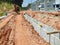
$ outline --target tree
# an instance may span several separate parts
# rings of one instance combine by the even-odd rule
[[[0,3],[4,2],[12,4],[15,4],[19,6],[22,6],[23,0],[0,0]]]
[[[27,8],[28,10],[31,6],[31,2],[30,4],[28,4]]]

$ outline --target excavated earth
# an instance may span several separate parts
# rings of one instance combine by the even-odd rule
[[[37,32],[36,32],[31,24],[26,20],[25,19],[23,15],[24,14],[19,14],[21,15],[15,15],[13,19],[9,22],[5,28],[1,29],[0,30],[0,38],[1,36],[0,41],[0,45],[49,45],[49,43],[45,41],[42,37],[39,36]],[[8,19],[8,18],[7,17],[7,19]],[[5,32],[5,33],[4,34],[4,32]]]
[[[51,13],[45,12],[39,12],[29,11],[29,9],[26,13],[32,17],[45,24],[52,27],[57,30],[60,30],[60,13],[54,12],[56,13],[53,13],[49,12]]]
[[[35,30],[31,24],[26,20],[25,19],[23,15],[23,13],[19,14],[21,15],[15,15],[14,18],[11,19],[7,25],[6,25],[1,29],[0,30],[0,45],[49,45],[49,43],[47,42],[40,36],[39,35]],[[59,15],[57,16],[58,15],[49,14],[38,12],[27,11],[27,14],[36,19],[42,22],[43,23],[53,27],[55,29],[60,30],[60,16]],[[0,21],[0,23],[4,21],[5,22],[9,19],[8,17],[5,21],[4,19]],[[0,28],[2,25],[4,24],[0,25]],[[24,10],[24,12],[25,12],[25,11]]]
[[[15,32],[15,41],[16,45],[49,45],[49,43],[48,43],[42,38],[37,34],[39,33],[37,33],[29,22],[27,22],[27,19],[26,21],[22,14],[21,15],[17,15],[15,19],[16,26],[15,29],[16,27]]]

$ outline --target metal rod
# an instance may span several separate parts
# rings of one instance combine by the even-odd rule
[[[51,40],[51,35],[49,33],[49,45]]]
[[[59,34],[59,40],[60,38],[60,32]]]

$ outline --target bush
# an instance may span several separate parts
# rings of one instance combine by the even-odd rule
[[[0,6],[0,16],[1,16],[5,13],[13,8],[11,4],[5,3],[1,3]]]

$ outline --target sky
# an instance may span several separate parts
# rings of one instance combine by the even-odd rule
[[[35,1],[37,0],[23,0],[23,5],[21,6],[25,7],[30,3]]]
[[[60,2],[60,0],[56,0],[56,4],[59,4]]]

